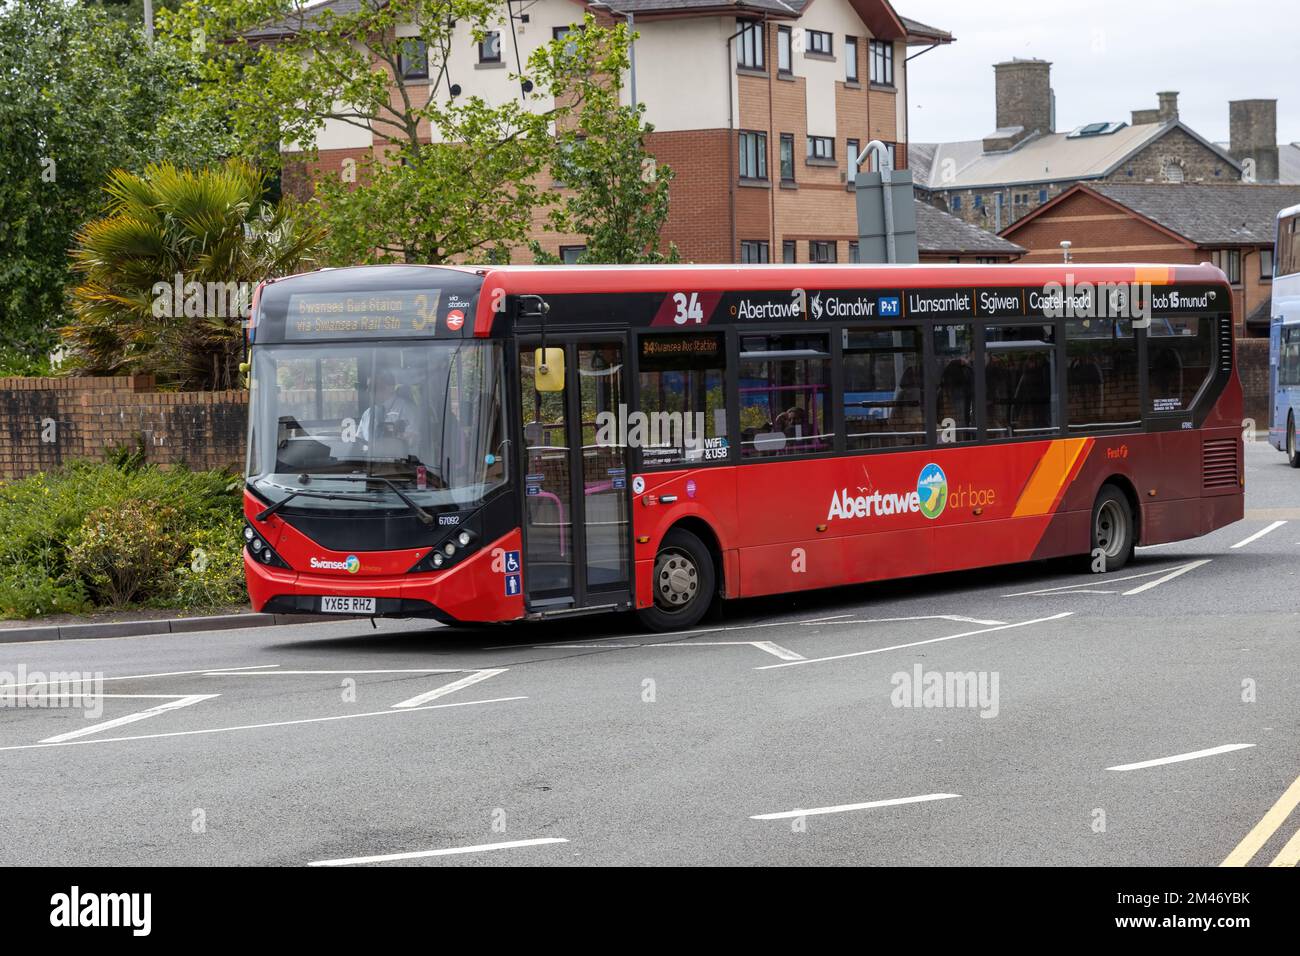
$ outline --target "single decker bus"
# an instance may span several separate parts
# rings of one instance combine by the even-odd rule
[[[1212,266],[1067,265],[478,267],[396,265],[323,270],[264,283],[256,292],[250,326],[250,405],[244,534],[248,589],[256,611],[430,617],[447,622],[501,622],[633,609],[652,630],[694,625],[716,601],[1073,555],[1089,570],[1120,569],[1135,547],[1200,536],[1243,517],[1242,393],[1234,363],[1232,300],[1224,275]]]
[[[1298,439],[1300,415],[1300,205],[1283,210],[1278,214],[1273,261],[1274,266],[1271,296],[1272,310],[1270,325],[1270,377],[1271,403],[1270,440],[1274,447],[1285,452],[1292,468],[1300,468],[1300,443]]]

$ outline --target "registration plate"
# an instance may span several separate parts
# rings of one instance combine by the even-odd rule
[[[321,596],[320,601],[320,610],[324,613],[355,614],[375,614],[375,597]]]

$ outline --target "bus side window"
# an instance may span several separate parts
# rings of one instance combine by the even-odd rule
[[[818,453],[832,450],[833,434],[829,418],[830,351],[828,334],[787,334],[783,335],[743,334],[740,338],[739,384],[742,457],[747,459]]]
[[[634,430],[628,440],[640,445],[643,465],[649,467],[687,462],[698,464],[727,461],[731,455],[728,438],[725,377],[726,357],[725,337],[720,333],[647,335],[639,339],[639,407],[645,417],[644,434],[638,439]]]
[[[974,376],[973,327],[970,323],[937,325],[933,327],[934,365],[930,383],[936,397],[936,422],[938,444],[975,441],[977,435],[975,409],[975,380]]]
[[[1071,432],[1081,432],[1140,427],[1141,421],[1137,342],[1131,321],[1111,318],[1068,319],[1065,324],[1067,357],[1066,380],[1067,421]]]
[[[1147,333],[1147,364],[1150,412],[1177,412],[1187,410],[1210,372],[1213,360],[1215,318],[1200,316],[1178,316],[1153,319]]]
[[[851,450],[921,445],[926,441],[924,414],[922,336],[918,327],[843,330],[844,410],[847,448]]]

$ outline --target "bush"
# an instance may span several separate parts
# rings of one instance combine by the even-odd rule
[[[192,472],[182,468],[166,470],[140,465],[126,455],[114,463],[77,462],[55,471],[0,484],[0,617],[28,617],[45,613],[83,610],[88,599],[115,604],[132,600],[157,604],[179,599],[203,607],[242,602],[242,585],[237,592],[221,570],[234,561],[225,542],[239,538],[240,502],[237,480],[223,472]],[[179,574],[178,564],[192,565],[194,547],[203,547],[210,557],[200,583]]]
[[[227,606],[243,603],[246,599],[246,588],[244,572],[242,522],[235,518],[218,526],[199,528],[188,538],[186,560],[176,569],[174,589],[177,602],[182,606],[212,608]]]
[[[139,598],[160,598],[169,592],[173,583],[173,570],[183,550],[183,542],[178,534],[175,509],[145,501],[130,501],[99,508],[90,513],[69,540],[67,555],[68,567],[101,601],[117,608]]]

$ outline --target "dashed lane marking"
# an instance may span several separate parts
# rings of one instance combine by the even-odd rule
[[[565,838],[537,838],[488,844],[358,857],[313,861],[306,865],[314,867],[332,867],[369,864],[503,850],[570,842]]]

